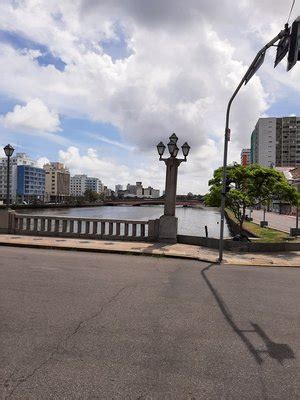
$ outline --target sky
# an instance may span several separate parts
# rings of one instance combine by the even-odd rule
[[[107,187],[141,181],[147,186],[164,189],[165,165],[158,160],[156,145],[161,141],[167,144],[169,136],[175,131],[180,146],[186,141],[192,146],[187,161],[179,166],[178,193],[205,193],[214,169],[222,165],[225,115],[228,100],[257,52],[282,29],[287,20],[290,4],[279,0],[154,0],[0,0],[0,145],[11,143],[18,152],[26,152],[42,166],[47,160],[64,162],[72,174],[83,173],[100,178]],[[241,148],[250,146],[250,136],[258,118],[268,116],[300,115],[300,63],[286,73],[286,59],[274,70],[273,66],[276,48],[271,48],[260,71],[241,91],[233,104],[230,122],[231,136],[229,147],[229,162],[239,161]],[[300,15],[300,1],[296,2],[290,21]]]

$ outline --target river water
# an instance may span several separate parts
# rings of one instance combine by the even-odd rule
[[[154,205],[154,206],[147,205],[145,206],[104,206],[94,207],[72,208],[23,209],[17,212],[40,215],[62,215],[76,217],[84,217],[108,219],[149,220],[159,218],[163,213],[163,206]],[[180,234],[198,236],[205,236],[205,224],[208,228],[208,237],[219,237],[219,229],[220,213],[218,209],[208,208],[194,208],[176,207],[176,215],[178,218],[178,233]],[[225,225],[224,236],[229,238],[230,234],[227,225]]]

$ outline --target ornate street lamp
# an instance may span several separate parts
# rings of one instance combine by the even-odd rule
[[[186,141],[182,146],[181,149],[182,147],[182,152],[185,158],[186,159],[189,153],[190,149],[190,147]]]
[[[178,140],[178,138],[174,132],[169,138],[170,142],[171,142],[176,144]]]
[[[159,240],[174,243],[177,241],[177,218],[175,217],[176,199],[177,178],[179,165],[183,162],[187,162],[187,157],[189,153],[190,147],[186,141],[181,148],[184,158],[178,160],[177,156],[179,151],[177,144],[178,138],[174,132],[169,138],[169,142],[167,145],[170,156],[169,158],[163,158],[162,156],[166,147],[161,141],[157,146],[158,153],[160,157],[159,160],[164,161],[166,165],[165,201],[164,208],[164,215],[159,218]]]
[[[163,142],[160,142],[157,146],[158,153],[160,157],[160,161],[161,159],[161,158],[164,153],[166,147]]]
[[[7,156],[7,193],[6,204],[6,208],[8,209],[10,205],[10,157],[13,155],[14,149],[10,144],[7,144],[4,148],[5,155]]]

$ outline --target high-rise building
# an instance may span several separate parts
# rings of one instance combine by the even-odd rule
[[[65,168],[64,164],[57,162],[53,162],[44,165],[43,168],[45,172],[45,201],[50,202],[60,202],[64,201],[66,197],[70,196],[70,174],[69,170]]]
[[[86,180],[86,190],[89,190],[98,193],[98,194],[103,193],[103,185],[100,179],[98,178],[91,177],[87,177]]]
[[[151,196],[153,198],[159,198],[160,196],[160,190],[158,189],[153,189],[152,187]]]
[[[287,166],[296,166],[300,165],[300,117],[292,116],[279,118],[271,117],[259,119],[251,136],[251,162],[267,167],[276,166],[282,167]]]
[[[251,162],[257,164],[268,167],[274,166],[276,159],[276,118],[270,118],[261,118],[259,119],[251,136]]]
[[[123,186],[121,184],[117,184],[116,186],[115,184],[115,191],[117,195],[118,193],[118,192],[123,190]]]
[[[29,204],[38,200],[44,201],[45,187],[45,171],[41,168],[34,167],[29,165],[18,165],[17,168],[17,197],[20,202],[25,202]]]
[[[13,155],[10,160],[10,190],[11,202],[14,203],[16,202],[17,194],[17,166],[22,165],[26,165],[34,167],[36,163],[24,153],[16,153],[14,157]],[[7,191],[7,157],[0,158],[0,201],[6,201]]]
[[[70,184],[70,191],[72,196],[83,196],[86,191],[86,189],[87,175],[81,174],[83,175],[73,175],[75,176],[71,177]]]
[[[242,149],[241,156],[241,164],[242,166],[246,166],[250,164],[251,162],[251,149]]]
[[[127,186],[126,190],[129,195],[136,195],[137,190],[137,186],[136,185],[132,185],[128,183]]]

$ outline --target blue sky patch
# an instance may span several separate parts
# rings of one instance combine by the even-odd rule
[[[104,40],[100,42],[101,47],[102,47],[104,52],[110,56],[114,62],[119,59],[124,59],[129,57],[132,53],[132,51],[128,48],[128,44],[127,42],[125,33],[123,28],[118,24],[116,24],[115,29],[115,33],[117,37],[117,39],[111,40]]]
[[[17,33],[4,30],[0,30],[0,41],[6,43],[10,45],[14,48],[19,50],[26,49],[38,50],[43,54],[36,59],[40,66],[44,66],[53,65],[56,69],[60,71],[64,71],[66,65],[61,58],[54,56],[45,45],[40,44],[22,36],[18,35]]]

